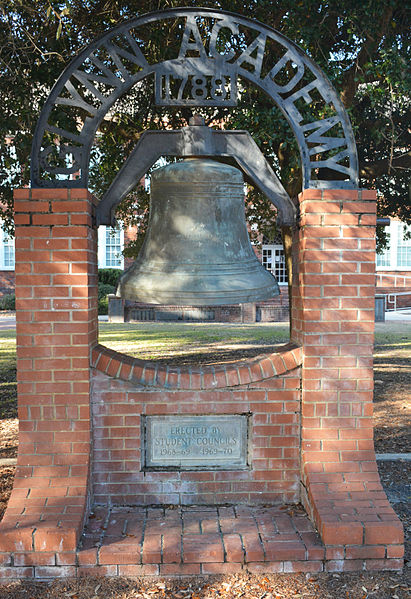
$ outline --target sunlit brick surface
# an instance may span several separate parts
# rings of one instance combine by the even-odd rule
[[[303,347],[301,457],[302,463],[303,501],[325,544],[332,545],[337,543],[368,546],[379,530],[385,530],[385,543],[402,543],[402,526],[388,502],[380,483],[374,454],[372,412],[373,388],[373,346],[375,279],[375,192],[363,190],[306,190],[300,197],[300,227],[294,241],[296,268],[293,292],[293,328],[292,339]],[[353,559],[355,552],[340,554],[341,559]]]
[[[402,568],[403,534],[401,523],[389,504],[380,484],[374,453],[372,415],[375,266],[375,191],[307,189],[300,197],[300,221],[294,233],[294,270],[291,344],[275,354],[229,366],[172,368],[127,357],[97,345],[96,233],[93,224],[93,198],[86,189],[25,189],[16,191],[16,280],[18,400],[20,427],[18,464],[13,491],[0,530],[0,575],[4,579],[28,577],[47,578],[88,574],[115,575],[183,575],[247,571],[256,572],[331,571]],[[251,424],[249,466],[246,470],[142,471],[141,420],[142,415],[247,414]],[[302,500],[307,516],[297,506],[280,506]],[[89,505],[105,505],[90,515]],[[88,516],[88,526],[82,538],[84,519]]]
[[[259,365],[259,381],[243,384],[234,386],[211,389],[170,389],[142,386],[95,371],[92,388],[92,405],[94,440],[93,453],[93,495],[96,502],[103,504],[174,504],[179,505],[232,503],[255,504],[299,502],[300,496],[300,369],[296,368],[277,377],[264,378]],[[142,432],[142,415],[181,415],[188,414],[199,415],[248,414],[250,423],[249,438],[249,467],[244,470],[210,470],[182,471],[176,470],[144,471]],[[244,363],[243,369],[249,373],[250,367]],[[284,372],[285,364],[278,353]],[[187,368],[186,372],[190,383],[190,374]],[[104,368],[109,368],[109,361]]]
[[[253,569],[253,564],[266,563],[272,567],[274,562],[283,571],[283,562],[309,559],[315,569],[321,570],[325,549],[304,511],[298,506],[285,506],[281,508],[255,508],[244,506],[213,507],[195,506],[171,508],[114,508],[110,509],[96,508],[86,526],[78,554],[79,563],[90,566],[113,564],[140,566],[155,564],[161,573],[171,572],[174,564],[189,567],[194,571],[205,573],[212,571],[216,564],[225,564],[238,569]]]
[[[87,511],[90,446],[90,373],[89,362],[90,346],[97,342],[97,289],[96,235],[92,226],[93,196],[86,190],[24,190],[15,193],[16,255],[17,384],[18,389],[19,447],[18,462],[13,489],[6,512],[0,526],[0,549],[47,551],[75,551]]]

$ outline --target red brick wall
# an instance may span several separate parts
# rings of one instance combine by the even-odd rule
[[[380,483],[374,454],[372,413],[373,387],[373,335],[374,327],[376,199],[374,191],[308,190],[300,196],[301,223],[296,242],[296,275],[293,293],[293,323],[292,340],[302,345],[304,353],[302,376],[302,480],[305,490],[305,506],[316,524],[324,542],[328,544],[368,543],[380,533],[386,535],[386,542],[400,543],[402,526],[386,499]]]
[[[18,463],[13,490],[1,527],[1,544],[8,546],[42,551],[56,549],[74,552],[87,506],[90,443],[90,420],[89,416],[90,372],[89,361],[90,347],[97,342],[97,291],[96,236],[92,224],[92,196],[85,190],[35,190],[24,189],[15,191],[16,261],[17,373],[19,425],[19,446]]]
[[[304,503],[325,544],[325,558],[335,570],[362,568],[365,559],[371,567],[400,568],[403,548],[402,526],[388,502],[380,484],[372,442],[372,367],[375,278],[375,192],[334,190],[308,190],[300,196],[301,224],[295,238],[292,343],[278,354],[233,365],[198,368],[150,364],[97,346],[97,294],[96,235],[92,223],[92,198],[86,190],[21,190],[16,191],[16,263],[18,396],[20,427],[18,466],[12,495],[0,529],[0,553],[26,554],[39,565],[52,562],[55,574],[61,565],[77,563],[75,552],[92,487],[98,502],[224,502],[259,503],[297,501],[299,479]],[[252,413],[252,469],[239,472],[141,472],[140,436],[141,414],[209,414]],[[90,477],[92,443],[94,464],[92,485]],[[91,401],[94,431],[91,435]]]
[[[300,439],[299,394],[300,378],[297,370],[290,378],[267,379],[267,388],[241,390],[231,389],[212,391],[189,391],[139,390],[124,381],[120,383],[100,373],[94,378],[93,409],[94,444],[93,457],[93,492],[96,503],[133,504],[210,504],[239,503],[254,504],[299,502],[299,467]],[[252,452],[251,469],[242,471],[184,471],[143,472],[141,453],[141,415],[188,414],[200,415],[211,414],[250,414],[252,424],[250,437]]]
[[[282,352],[260,360],[251,360],[238,366],[221,367],[217,374],[210,366],[203,369],[174,368],[175,379],[164,380],[162,389],[156,382],[167,376],[167,367],[150,377],[152,384],[142,386],[142,375],[131,373],[132,362],[126,362],[121,354],[102,349],[93,353],[97,369],[94,375],[92,401],[94,441],[93,456],[93,495],[97,503],[132,504],[208,504],[239,503],[254,504],[299,502],[300,495],[300,371],[297,367],[299,351],[289,346]],[[248,414],[251,422],[249,437],[251,453],[250,469],[246,470],[218,471],[142,471],[141,416],[146,415],[162,415],[166,414]],[[144,368],[144,363],[136,360],[134,364],[136,370]]]

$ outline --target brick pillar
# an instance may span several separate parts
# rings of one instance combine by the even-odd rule
[[[376,197],[374,191],[342,190],[306,190],[300,197],[301,218],[298,243],[298,270],[293,291],[293,324],[292,339],[303,346],[302,394],[302,477],[304,502],[326,545],[345,546],[345,550],[329,549],[328,558],[401,558],[402,526],[389,504],[380,483],[373,446],[373,338],[374,326]],[[378,550],[367,548],[363,546],[378,545]]]
[[[97,298],[96,233],[92,226],[93,197],[84,189],[23,189],[15,191],[17,360],[18,406],[20,425],[18,463],[12,496],[0,528],[0,551],[74,552],[81,532],[88,499],[88,484],[90,453],[90,348],[97,340]]]

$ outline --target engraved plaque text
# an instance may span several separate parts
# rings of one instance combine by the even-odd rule
[[[217,469],[243,469],[247,467],[247,415],[227,415],[187,416],[171,415],[173,416],[147,416],[143,423],[145,431],[145,467],[151,469],[169,468],[185,470],[200,469],[212,470]]]

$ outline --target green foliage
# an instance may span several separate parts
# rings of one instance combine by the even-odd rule
[[[108,314],[108,300],[107,295],[115,293],[117,288],[118,281],[123,271],[116,269],[107,268],[105,269],[98,269],[98,315],[104,315]]]
[[[98,300],[98,314],[101,315],[107,315],[108,313],[108,299],[106,295]]]
[[[379,190],[379,215],[399,217],[411,224],[410,180],[411,162],[410,100],[411,72],[408,66],[410,51],[410,6],[402,0],[258,0],[222,0],[217,7],[256,19],[276,29],[297,43],[319,64],[339,93],[352,121],[357,142],[362,186]],[[12,189],[27,184],[31,140],[40,109],[58,76],[77,52],[96,37],[125,20],[154,10],[180,6],[199,6],[196,0],[129,0],[97,2],[81,0],[0,0],[0,98],[2,109],[0,120],[0,201],[4,207],[2,216],[9,231],[13,228]],[[102,122],[98,135],[98,146],[93,146],[90,182],[91,189],[101,197],[144,130],[174,128],[187,124],[191,111],[187,108],[152,106],[153,89],[151,80],[133,87],[126,100],[120,99]],[[239,105],[231,109],[206,107],[198,110],[211,126],[223,126],[228,129],[247,129],[266,156],[292,198],[301,190],[300,161],[292,131],[284,117],[263,92],[248,85],[242,94]],[[138,225],[138,237],[127,253],[135,253],[141,244],[147,224],[148,206],[147,192],[137,187],[120,206],[116,216],[127,224]],[[172,56],[181,39],[181,27],[177,24],[168,37],[169,21],[161,31],[147,25],[140,33],[147,42],[148,58],[150,63]],[[272,211],[266,199],[251,188],[247,200],[247,217],[251,224],[257,224],[266,236],[275,235]],[[313,102],[318,118],[328,116],[324,108],[315,98]],[[216,8],[214,0],[202,0],[201,5]],[[274,61],[278,51],[273,46],[270,60]]]
[[[104,315],[108,314],[108,297],[107,299],[108,294],[112,294],[116,292],[116,285],[107,284],[99,281],[98,286],[98,315]]]
[[[112,285],[108,284],[100,283],[98,285],[98,298],[99,300],[105,297],[109,294],[112,294],[116,292],[116,287]]]
[[[99,284],[107,285],[117,287],[118,282],[120,277],[123,273],[123,271],[119,269],[110,268],[98,269],[98,280]],[[110,293],[112,292],[107,292]]]
[[[0,310],[14,311],[15,309],[15,294],[7,294],[0,298]]]

